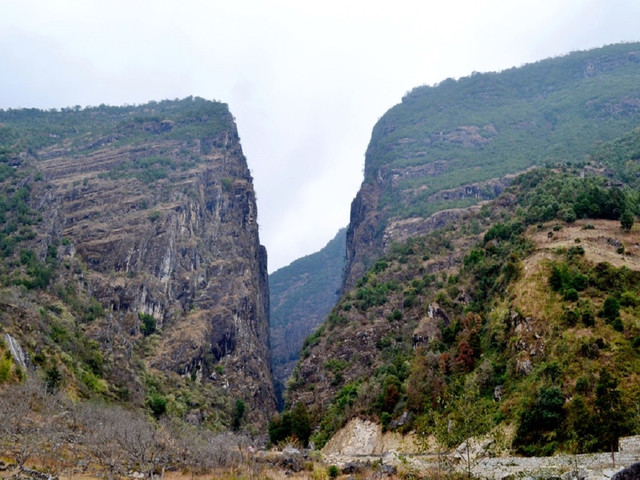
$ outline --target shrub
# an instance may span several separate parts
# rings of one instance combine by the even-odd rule
[[[640,300],[637,294],[630,291],[626,291],[622,293],[620,300],[620,305],[626,307],[633,307],[637,306],[640,302]]]
[[[336,478],[339,476],[340,472],[339,468],[335,465],[330,465],[332,466],[329,466],[327,471],[330,478]]]
[[[593,313],[592,311],[587,309],[582,312],[582,314],[581,319],[584,325],[588,327],[594,326],[595,322],[595,318]]]
[[[566,309],[564,313],[564,319],[566,323],[570,326],[574,326],[577,322],[578,318],[578,313],[574,310],[570,309]],[[576,294],[577,296],[577,291]]]
[[[224,191],[228,193],[232,190],[232,187],[233,183],[232,179],[228,177],[225,177],[221,179],[221,184]]]
[[[62,376],[56,365],[53,365],[52,367],[45,370],[45,383],[47,391],[51,393],[56,391],[59,387],[62,381]]]
[[[632,213],[627,210],[622,214],[620,218],[621,228],[626,231],[630,231],[633,226],[634,222],[634,217]]]
[[[616,298],[612,297],[608,297],[605,301],[602,309],[600,314],[608,323],[612,322],[619,316],[620,304]]]
[[[151,315],[140,312],[138,315],[139,318],[142,322],[140,329],[144,336],[148,336],[156,332],[156,322],[155,318]]]
[[[576,391],[580,393],[587,393],[590,389],[590,383],[587,377],[583,376],[582,376],[577,379],[576,386]]]
[[[154,210],[150,212],[147,217],[149,221],[153,223],[157,221],[160,218],[161,214],[158,210]]]
[[[578,293],[576,289],[574,288],[570,288],[565,291],[565,295],[564,296],[565,300],[572,302],[574,302],[578,300]]]
[[[156,419],[160,418],[166,411],[167,407],[167,399],[161,395],[154,392],[149,397],[147,400],[147,405]]]
[[[0,383],[8,381],[10,376],[11,371],[12,361],[10,354],[9,356],[6,356],[0,360]]]
[[[623,332],[624,330],[624,326],[620,317],[618,317],[614,319],[612,323],[612,327],[615,328],[613,329],[619,332]]]

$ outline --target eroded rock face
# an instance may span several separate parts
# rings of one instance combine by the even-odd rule
[[[42,181],[33,184],[32,195],[43,218],[38,234],[39,250],[45,252],[49,244],[58,243],[61,257],[78,259],[86,266],[78,276],[106,311],[104,324],[95,334],[103,348],[129,358],[139,338],[145,314],[154,318],[159,337],[145,360],[148,369],[173,372],[221,387],[233,398],[248,402],[248,413],[256,423],[264,423],[276,406],[270,371],[267,256],[259,241],[256,202],[251,178],[231,114],[219,104],[198,99],[190,104],[188,100],[176,103],[173,114],[152,104],[121,112],[97,135],[92,132],[60,138],[39,151],[32,164]]]

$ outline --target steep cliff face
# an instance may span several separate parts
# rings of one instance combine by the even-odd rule
[[[561,161],[582,162],[595,143],[609,140],[635,127],[640,120],[640,88],[632,79],[640,73],[640,44],[624,44],[576,53],[497,73],[476,74],[457,80],[449,79],[436,86],[416,88],[385,114],[374,127],[365,162],[365,179],[351,207],[351,217],[347,235],[347,252],[343,291],[350,289],[379,256],[385,253],[393,242],[406,239],[398,225],[412,224],[414,233],[428,234],[437,222],[423,221],[437,212],[469,206],[497,197],[508,183],[508,176],[536,165]]]
[[[138,107],[104,108],[59,112],[38,112],[28,123],[12,122],[19,112],[5,112],[1,121],[26,142],[31,134],[43,138],[43,147],[20,150],[20,142],[13,142],[10,156],[20,163],[30,187],[31,206],[42,214],[32,246],[37,256],[44,257],[50,245],[58,246],[59,259],[70,266],[75,260],[82,266],[77,279],[84,291],[101,305],[105,316],[87,327],[87,333],[98,341],[114,363],[132,372],[133,383],[144,383],[143,376],[131,360],[138,355],[148,372],[164,372],[209,385],[227,399],[222,405],[241,399],[249,405],[248,418],[262,425],[276,406],[270,371],[268,278],[266,251],[259,243],[255,192],[232,117],[224,104],[191,98],[182,101],[154,103]],[[144,354],[140,352],[140,342],[146,342]]]

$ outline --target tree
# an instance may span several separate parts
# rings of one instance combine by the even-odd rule
[[[634,217],[632,213],[630,211],[626,210],[621,216],[620,218],[621,228],[626,231],[630,231],[634,224]]]
[[[124,453],[119,444],[119,439],[124,410],[118,407],[99,403],[82,403],[79,408],[79,422],[82,426],[83,441],[89,453],[102,468],[107,479],[115,478],[124,473],[122,469],[124,462]]]
[[[526,408],[522,413],[514,442],[514,446],[522,453],[532,455],[551,455],[557,446],[556,442],[558,430],[564,419],[564,398],[560,389],[556,386],[548,387],[542,386],[536,394],[531,405]]]
[[[51,432],[49,422],[54,415],[52,409],[56,402],[53,401],[54,396],[48,395],[45,389],[35,380],[30,379],[24,383],[11,386],[9,390],[4,392],[0,397],[0,449],[12,456],[21,471],[24,467],[25,463],[33,456],[38,454],[40,449],[44,447]]]
[[[452,395],[448,400],[441,402],[440,408],[433,411],[433,432],[439,444],[451,448],[458,447],[457,452],[461,457],[465,466],[465,471],[468,478],[472,478],[472,469],[480,459],[481,455],[474,455],[473,450],[472,440],[488,433],[493,425],[493,411],[490,402],[480,396],[476,386],[466,385],[462,387],[459,395]]]
[[[246,405],[244,401],[238,399],[235,403],[232,412],[232,427],[233,431],[238,431],[240,428],[241,422],[244,415],[246,409]]]
[[[613,465],[615,468],[615,457],[614,453],[618,448],[618,443],[619,437],[627,431],[627,426],[625,420],[625,413],[622,402],[621,393],[618,387],[618,380],[612,376],[606,368],[602,368],[596,388],[596,396],[595,405],[598,416],[598,424],[599,436],[603,446],[610,449]]]
[[[305,447],[308,444],[312,429],[311,428],[311,418],[304,403],[300,402],[294,407],[291,413],[291,426],[292,434],[294,434]]]

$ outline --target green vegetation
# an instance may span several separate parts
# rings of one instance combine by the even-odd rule
[[[308,444],[311,433],[311,420],[308,411],[303,403],[299,403],[290,411],[286,411],[281,414],[276,416],[270,421],[268,429],[270,443],[275,445],[285,441],[291,441],[298,442],[305,446]]]
[[[239,431],[246,409],[246,405],[244,401],[238,399],[235,403],[233,408],[232,415],[232,419],[231,426],[233,431]]]
[[[148,336],[156,332],[156,321],[153,315],[143,313],[139,311],[138,316],[141,321],[140,331],[144,336]]]
[[[148,103],[140,106],[102,106],[83,108],[64,108],[60,110],[17,109],[0,110],[0,161],[9,161],[17,152],[26,151],[33,153],[64,138],[72,141],[72,147],[85,152],[109,142],[124,141],[135,144],[148,139],[149,134],[187,141],[203,140],[205,150],[220,143],[216,137],[225,132],[235,131],[233,120],[226,104],[210,101],[196,97],[189,97],[182,100],[168,100]],[[83,136],[90,132],[98,141],[87,145]]]

